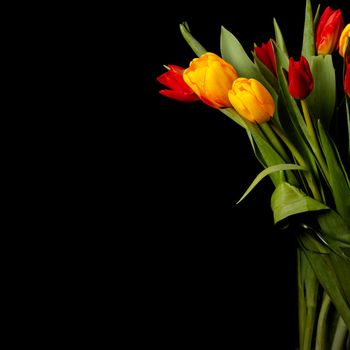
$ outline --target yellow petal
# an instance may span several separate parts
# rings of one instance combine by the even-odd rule
[[[252,122],[254,122],[254,120],[247,109],[246,109],[245,105],[239,96],[236,94],[231,90],[230,90],[228,94],[228,97],[230,102],[234,108],[239,114]]]
[[[253,90],[255,95],[265,111],[271,117],[273,116],[275,108],[274,101],[272,97],[266,88],[258,81],[254,79],[250,79],[251,83],[251,86]]]
[[[250,119],[253,119],[255,122],[260,123],[270,119],[270,116],[268,116],[263,107],[255,96],[248,92],[242,92],[240,95],[250,115]]]
[[[346,46],[347,38],[349,38],[350,36],[350,23],[346,25],[346,26],[342,32],[339,41],[339,53],[343,58],[345,55]]]

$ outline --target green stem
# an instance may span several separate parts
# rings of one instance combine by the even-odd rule
[[[347,152],[347,156],[349,163],[350,161],[350,114],[349,101],[348,103],[349,99],[346,95],[345,98],[346,110],[346,114],[347,118],[346,117],[347,123],[347,129],[348,139]]]
[[[288,138],[284,135],[283,131],[279,128],[279,126],[275,124],[271,124],[271,127],[282,140],[286,145],[293,155],[298,163],[302,166],[306,168],[307,170],[305,173],[305,177],[315,199],[321,202],[322,202],[322,198],[317,186],[316,182],[314,178],[310,169],[301,155],[294,145],[290,142]]]
[[[309,111],[307,105],[306,100],[301,100],[301,104],[307,128],[307,129],[309,133],[311,145],[314,152],[317,160],[327,181],[329,181],[329,173],[327,165],[320,147],[315,130]]]
[[[339,317],[336,330],[335,333],[332,345],[331,350],[340,350],[344,349],[345,343],[347,338],[348,330],[344,321],[340,315]]]
[[[302,280],[302,254],[303,254],[299,248],[297,252],[298,270],[298,303],[299,335],[299,342],[300,348],[302,347],[304,336],[305,326],[306,310],[306,306],[304,294],[304,288]]]
[[[299,292],[299,336],[300,350],[311,350],[314,344],[314,340],[316,317],[317,304],[319,287],[319,283],[310,262],[304,252],[300,252],[298,255],[298,272],[299,278],[298,282]]]
[[[319,314],[317,327],[316,342],[316,346],[315,350],[325,350],[326,348],[326,337],[327,321],[327,317],[329,309],[331,304],[331,300],[327,293],[324,293],[323,299],[321,307]]]
[[[274,148],[279,154],[286,162],[290,162],[289,157],[280,141],[271,127],[269,123],[261,123],[260,126],[262,130],[265,134],[268,140],[270,141]]]
[[[307,307],[306,317],[306,321],[304,334],[303,345],[301,350],[311,350],[312,341],[313,337],[314,322],[315,318],[316,307]]]

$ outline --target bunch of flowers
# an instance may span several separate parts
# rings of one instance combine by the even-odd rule
[[[240,202],[267,175],[272,181],[275,187],[270,199],[275,225],[292,230],[297,240],[299,345],[300,350],[321,349],[339,350],[350,347],[350,185],[349,177],[350,167],[350,24],[345,24],[341,9],[323,8],[319,5],[314,13],[310,0],[306,0],[304,27],[300,57],[290,57],[279,25],[273,20],[275,36],[260,46],[255,45],[250,57],[236,37],[225,28],[221,28],[220,55],[206,50],[192,35],[186,22],[179,25],[181,33],[196,55],[186,68],[173,65],[166,66],[167,71],[156,79],[168,88],[159,91],[162,95],[183,102],[201,101],[212,108],[217,109],[245,129],[257,160],[263,168],[242,196]],[[341,58],[342,69],[336,70],[334,66],[334,54]]]

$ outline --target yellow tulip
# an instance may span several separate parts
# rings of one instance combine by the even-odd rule
[[[234,67],[217,55],[209,52],[202,55],[198,58],[193,59],[190,63],[189,67],[183,72],[183,79],[198,96],[203,102],[212,107],[217,108],[232,107],[228,98],[228,92],[230,89],[234,80],[238,77],[237,73]]]
[[[350,24],[347,24],[343,31],[342,32],[339,41],[339,54],[343,57],[345,56],[345,52],[348,39],[349,41],[350,35]]]
[[[258,81],[254,79],[238,78],[233,82],[232,89],[229,90],[228,97],[235,110],[243,117],[252,122],[260,124],[265,122],[271,119],[274,113],[275,107],[274,102],[272,97],[265,87]]]

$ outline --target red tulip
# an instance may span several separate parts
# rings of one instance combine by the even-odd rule
[[[276,68],[276,64],[275,57],[271,41],[270,39],[267,43],[263,43],[261,47],[258,47],[258,46],[254,48],[254,51],[259,60],[276,76],[277,76]]]
[[[313,86],[313,77],[310,68],[309,64],[305,57],[301,55],[300,61],[296,61],[291,57],[289,60],[289,69],[288,73],[289,87],[289,91],[292,97],[296,99],[305,99],[309,95],[312,90]]]
[[[156,78],[161,84],[165,85],[168,89],[164,89],[159,91],[159,93],[165,96],[178,101],[185,102],[193,102],[199,100],[198,96],[194,92],[187,84],[183,78],[183,73],[185,69],[179,66],[173,65],[168,65],[169,70]]]
[[[347,95],[350,97],[350,56],[347,56],[346,59],[346,71],[344,81],[344,89]]]
[[[317,25],[316,34],[316,48],[319,55],[324,55],[331,54],[334,50],[338,48],[339,40],[340,35],[344,28],[344,22],[341,10],[333,10],[328,6],[325,10],[321,16],[319,21]]]

